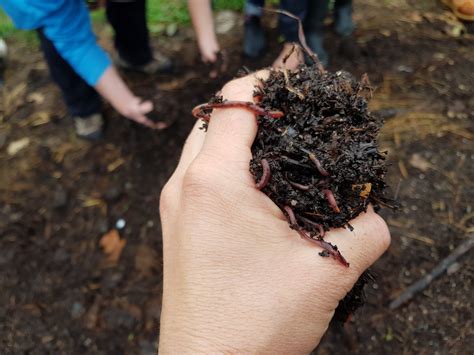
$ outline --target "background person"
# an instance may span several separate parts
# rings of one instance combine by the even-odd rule
[[[104,121],[101,111],[100,93],[120,114],[130,119],[153,128],[164,128],[165,124],[152,122],[145,116],[154,108],[150,101],[143,101],[134,95],[119,76],[106,52],[98,45],[92,29],[88,9],[83,1],[71,0],[62,0],[47,2],[38,0],[26,2],[11,0],[0,0],[0,4],[18,28],[27,30],[36,29],[39,35],[40,43],[52,77],[61,90],[68,109],[74,120],[77,135],[82,138],[94,140],[102,137]],[[122,67],[141,71],[149,74],[169,69],[171,64],[168,58],[154,56],[150,47],[145,15],[145,0],[126,1],[106,1],[108,19],[115,31],[115,44],[118,54],[117,63]]]
[[[316,53],[323,66],[328,66],[329,58],[323,44],[324,36],[324,21],[327,15],[329,4],[329,0],[319,0],[315,1],[305,0],[294,1],[286,0],[280,0],[280,9],[285,10],[296,16],[302,21],[306,40],[313,52]],[[244,12],[246,16],[245,24],[244,47],[244,54],[250,57],[255,58],[261,56],[266,47],[266,41],[263,29],[261,25],[262,8],[265,4],[265,0],[246,0]],[[352,0],[336,0],[334,6],[334,24],[335,32],[343,38],[349,38],[352,34],[354,30],[354,26],[352,18]],[[292,48],[292,42],[299,43],[298,28],[297,22],[293,19],[280,13],[279,20],[279,30],[284,40],[283,48],[279,55],[273,64],[274,67],[283,67],[283,60]],[[297,53],[289,57],[285,65],[289,69],[294,69],[304,61],[301,53]]]

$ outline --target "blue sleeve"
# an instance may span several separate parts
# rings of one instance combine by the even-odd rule
[[[107,54],[97,43],[96,38],[93,32],[88,10],[83,0],[0,0],[1,4],[17,26],[24,29],[42,28],[45,36],[52,42],[59,53],[89,85],[94,86],[111,63],[110,59]]]

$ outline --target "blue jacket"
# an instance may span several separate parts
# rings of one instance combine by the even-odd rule
[[[110,59],[105,51],[98,45],[92,28],[88,10],[83,0],[0,0],[0,4],[18,28],[28,30],[42,28],[45,36],[52,42],[59,53],[89,85],[94,86],[111,63]]]

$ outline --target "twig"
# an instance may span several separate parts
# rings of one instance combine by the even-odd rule
[[[444,259],[428,274],[408,287],[401,295],[390,303],[389,307],[391,310],[395,310],[403,304],[412,299],[415,295],[423,290],[429,286],[431,282],[442,274],[451,265],[461,256],[469,251],[474,245],[474,237],[470,237],[470,238],[457,247],[451,254]]]
[[[297,95],[300,100],[304,100],[305,98],[304,94],[303,94],[294,88],[291,84],[289,78],[288,71],[285,67],[281,70],[283,70],[284,77],[286,85],[286,89],[290,92],[296,95]]]

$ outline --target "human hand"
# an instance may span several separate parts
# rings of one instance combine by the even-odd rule
[[[136,122],[151,128],[159,130],[162,129],[167,128],[168,125],[164,122],[160,121],[154,121],[146,116],[151,113],[153,109],[153,103],[150,101],[144,101],[137,97],[132,97],[131,99],[124,103],[124,106],[120,110],[122,115]]]
[[[255,182],[249,171],[252,143],[256,135],[257,125],[254,115],[245,109],[214,110],[206,135],[199,129],[200,123],[196,124],[185,145],[178,167],[163,190],[160,205],[163,235],[164,265],[164,287],[160,337],[160,353],[214,353],[218,352],[285,353],[308,353],[318,344],[328,325],[339,302],[352,287],[362,272],[379,258],[388,247],[390,238],[385,222],[371,208],[350,223],[355,231],[340,229],[329,231],[325,239],[337,245],[350,264],[348,269],[334,260],[318,256],[320,249],[300,238],[297,232],[291,230],[283,213],[265,194],[255,188]],[[229,82],[222,90],[224,99],[251,101],[257,80],[255,74]],[[267,73],[261,72],[257,76],[262,77]]]
[[[217,42],[215,46],[211,44],[206,46],[205,50],[201,48],[201,58],[204,64],[208,65],[211,68],[209,72],[209,78],[216,78],[220,73],[224,73],[227,69],[228,65],[228,59],[225,51],[219,49]],[[209,49],[213,47],[215,49]]]
[[[201,56],[201,60],[205,63],[212,63],[216,62],[217,58],[217,54],[219,53],[220,49],[219,45],[216,40],[208,39],[210,38],[206,38],[200,41],[199,42],[199,48]]]
[[[294,45],[293,43],[284,43],[283,48],[278,57],[277,57],[272,65],[275,69],[283,68],[283,67],[289,70],[295,70],[299,65],[304,63],[304,56],[302,52],[299,47]]]
[[[167,127],[167,123],[153,121],[146,117],[153,109],[153,105],[151,101],[143,101],[134,95],[125,83],[120,77],[116,69],[111,65],[103,74],[95,85],[95,89],[123,116],[153,129],[163,129]]]

